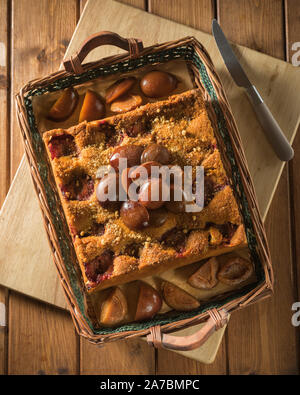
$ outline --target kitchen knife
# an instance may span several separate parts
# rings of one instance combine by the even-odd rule
[[[214,19],[212,23],[212,32],[220,52],[227,68],[236,84],[241,87],[245,88],[247,94],[253,106],[255,112],[260,123],[269,142],[279,159],[283,161],[288,161],[293,158],[294,154],[293,148],[292,148],[275,119],[254,85],[249,80],[232,49],[223,32],[216,19]]]

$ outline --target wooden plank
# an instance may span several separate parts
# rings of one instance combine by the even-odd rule
[[[0,287],[0,375],[6,374],[7,372],[7,339],[8,341],[7,334],[7,316],[8,294],[8,290],[3,287]]]
[[[294,44],[296,43],[300,43],[300,4],[298,0],[284,0],[285,8],[285,13],[286,35],[286,55],[287,61],[291,62],[291,59],[295,52],[300,50],[300,44]],[[294,45],[298,48],[293,48],[293,45]],[[298,55],[297,57],[299,60],[300,58]]]
[[[78,350],[78,343],[77,338],[71,317],[68,313],[35,301],[33,301],[26,297],[13,293],[10,297],[9,310],[9,335],[8,374],[78,374],[77,354]]]
[[[136,339],[126,340],[110,343],[100,348],[81,338],[80,358],[81,356],[80,367],[80,374],[97,374],[101,375],[110,374],[127,374],[146,375],[155,373],[155,350],[149,347],[146,342],[140,339]]]
[[[0,114],[0,137],[1,141],[0,148],[0,207],[1,207],[9,187],[10,177],[9,157],[10,153],[9,144],[10,144],[8,123],[9,123],[8,99],[10,86],[9,75],[8,69],[9,65],[10,48],[8,44],[8,35],[9,33],[7,24],[10,20],[9,16],[10,12],[7,0],[0,0],[0,7],[1,11],[0,16]],[[5,325],[6,316],[5,316],[7,296],[7,292],[4,287],[0,287],[0,374],[6,373],[6,354],[7,332],[7,326],[1,326],[1,322]]]
[[[11,100],[12,104],[11,145],[11,179],[12,179],[19,165],[23,152],[23,145],[17,124],[15,112],[14,95],[25,83],[32,79],[44,76],[57,70],[66,49],[75,26],[76,20],[77,0],[54,1],[42,0],[37,2],[34,0],[12,0],[13,21],[12,38],[12,62],[11,66],[12,78],[12,93]],[[35,31],[35,39],[32,38]],[[70,24],[65,22],[70,20]]]
[[[120,2],[129,5],[145,10],[147,5],[147,0],[117,0]]]
[[[283,12],[282,0],[266,0],[262,1],[244,0],[218,0],[218,19],[228,39],[235,43],[240,44],[272,56],[282,59],[284,59],[285,49],[284,35]]]
[[[294,158],[289,164],[290,178],[290,191],[292,214],[291,221],[293,242],[294,268],[293,276],[295,280],[294,299],[295,302],[300,301],[300,176],[299,172],[300,160],[299,154],[300,150],[300,127],[299,129],[293,145],[295,152],[297,153]],[[291,62],[294,54],[298,51],[297,59],[300,60],[300,2],[296,0],[285,0],[286,32],[287,61]],[[300,333],[298,336],[298,350],[300,350]],[[294,48],[295,43],[299,43]],[[300,66],[298,66],[299,70],[300,73]]]
[[[11,266],[12,273],[11,280],[2,284],[11,289],[30,296],[34,296],[38,299],[62,308],[67,308],[67,304],[62,289],[59,277],[54,265],[52,256],[43,223],[39,205],[31,180],[27,185],[27,189],[23,183],[23,180],[30,177],[29,165],[19,167],[18,174],[20,182],[18,184],[14,183],[8,192],[7,199],[15,204],[11,205],[4,204],[1,213],[1,220],[3,224],[8,223],[7,227],[2,226],[2,241],[13,239],[15,243],[10,247],[4,248],[0,248],[0,257],[1,267],[5,267],[14,255],[14,262],[23,262],[24,266],[21,269],[18,264]],[[32,211],[39,215],[34,217],[26,215]],[[21,200],[19,187],[24,195]],[[33,244],[31,240],[38,240],[38,242]],[[31,264],[37,259],[37,265]],[[24,229],[19,233],[17,229]],[[30,229],[28,229],[28,223],[30,223]],[[35,281],[31,281],[34,275]]]
[[[166,0],[162,1],[158,0],[149,0],[149,11],[160,16],[192,27],[206,32],[211,33],[211,22],[215,14],[214,2],[210,0],[189,0],[188,2],[185,0]]]
[[[145,10],[147,6],[147,0],[116,0],[119,1],[121,3],[129,5],[140,9]],[[89,0],[79,0],[80,2],[80,12],[81,14],[85,6]],[[99,27],[99,31],[104,30],[100,27]]]
[[[7,40],[9,32],[8,31],[7,21],[9,21],[8,3],[7,0],[0,0],[0,7],[1,11],[0,16],[0,111],[1,115],[0,120],[1,141],[0,148],[0,208],[4,200],[9,187],[10,179],[9,157],[10,153],[9,144],[10,144],[9,135],[9,129],[8,125],[9,121],[9,104],[7,99],[9,94],[10,86],[9,74],[8,70],[9,64],[10,47]]]
[[[84,9],[84,8],[88,2],[88,0],[79,0],[79,14],[81,15]]]
[[[274,197],[266,223],[267,231],[273,262],[275,277],[274,297],[233,314],[228,326],[228,348],[229,374],[298,374],[297,357],[297,345],[296,332],[297,328],[293,328],[291,324],[291,309],[293,298],[292,268],[291,264],[289,220],[288,177],[285,169]]]
[[[85,340],[81,338],[80,341],[80,374],[155,374],[155,350],[151,348],[143,341],[139,339],[134,339],[127,341],[123,341],[108,344],[103,347],[99,348]],[[144,0],[123,0],[120,2],[144,9]]]
[[[292,313],[291,308],[294,301],[294,284],[293,267],[291,245],[292,241],[290,217],[291,215],[289,193],[289,183],[288,166],[284,170],[279,186],[266,221],[266,229],[274,265],[275,284],[274,291],[274,297],[265,306],[261,305],[260,317],[265,317],[265,325],[262,332],[262,339],[268,339],[268,344],[271,349],[269,353],[271,368],[271,372],[278,374],[299,374],[299,349],[297,350],[297,335],[299,332],[299,328],[294,328],[291,324],[291,319]]]
[[[160,16],[165,17],[174,21],[182,23],[204,31],[210,31],[211,20],[214,16],[214,9],[210,0],[189,0],[189,7],[186,6],[186,1],[182,0],[167,0],[163,1],[153,0],[149,0],[149,11]],[[222,374],[226,373],[226,353],[225,340],[223,340],[215,361],[212,365],[205,365],[196,361],[166,350],[157,350],[157,374]]]
[[[293,293],[292,261],[290,245],[291,241],[289,214],[290,216],[288,191],[289,189],[287,167],[285,168],[276,192],[266,221],[266,225],[276,279],[275,294],[273,298],[239,312],[233,315],[228,327],[228,365],[230,374],[273,374],[298,373],[297,359],[295,351],[296,343],[296,335],[295,330],[290,324]],[[219,19],[225,32],[230,39],[277,57],[284,58],[283,10],[281,1],[274,1],[254,2],[249,0],[235,1],[226,1],[218,1]]]
[[[12,33],[12,58],[11,77],[12,83],[11,106],[12,110],[11,137],[11,162],[12,176],[18,167],[23,151],[19,130],[16,124],[14,98],[14,93],[25,83],[30,79],[46,75],[58,68],[77,21],[77,0],[51,1],[43,0],[38,2],[31,0],[12,1],[13,28]],[[71,318],[67,313],[63,312],[12,293],[9,300],[9,330],[8,353],[8,373],[13,374],[35,373],[73,374],[77,372],[77,338]]]

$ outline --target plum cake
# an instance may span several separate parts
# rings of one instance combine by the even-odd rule
[[[87,290],[91,292],[156,274],[169,269],[189,264],[208,257],[220,255],[247,245],[244,227],[232,186],[230,175],[225,171],[215,135],[200,90],[194,89],[168,98],[164,100],[146,104],[126,113],[115,115],[98,121],[84,122],[65,130],[57,129],[46,132],[43,138],[72,240]],[[180,189],[171,179],[168,198],[162,196],[163,181],[161,175],[149,177],[152,166],[169,168],[173,166],[182,171],[189,165],[192,169],[201,166],[204,174],[201,210],[189,212],[186,208],[192,202],[186,200],[182,190],[182,199],[175,199],[173,194]],[[111,182],[116,186],[113,196],[106,193]],[[127,167],[120,169],[121,159],[126,159]],[[128,192],[133,185],[136,193],[132,195]],[[151,198],[156,190],[156,197]]]

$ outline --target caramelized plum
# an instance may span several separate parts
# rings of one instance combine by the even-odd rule
[[[155,227],[159,227],[163,225],[166,221],[168,217],[169,214],[168,213],[164,208],[160,208],[156,210],[153,210],[149,213],[150,217],[149,221],[149,225]]]
[[[123,293],[120,288],[116,287],[111,292],[108,297],[103,303],[101,307],[100,320],[100,324],[107,326],[112,326],[116,325],[120,323],[125,319],[128,309],[127,305],[127,301]]]
[[[117,170],[119,169],[120,162],[120,159],[127,159],[127,167],[130,167],[135,166],[140,164],[141,153],[143,152],[143,147],[138,145],[124,145],[116,148],[110,158],[110,165]]]
[[[127,255],[129,255],[131,257],[139,258],[139,253],[141,246],[139,244],[131,243],[133,244],[126,245],[124,250],[124,254]]]
[[[150,179],[143,184],[140,189],[139,196],[139,202],[144,206],[149,209],[157,209],[163,206],[164,202],[162,198],[162,192],[163,186],[166,184],[163,184],[161,179],[157,179],[153,178],[155,179]]]
[[[135,180],[139,178],[142,179],[146,179],[150,177],[151,177],[152,169],[152,167],[160,167],[160,163],[153,161],[149,161],[151,162],[147,162],[143,163],[139,166],[132,170],[129,175],[132,180]]]
[[[176,214],[177,213],[181,213],[185,212],[185,205],[184,201],[169,201],[171,202],[166,202],[165,205],[168,210]]]
[[[58,158],[62,156],[65,156],[73,154],[76,152],[76,146],[73,135],[64,134],[60,134],[62,135],[53,136],[49,142],[48,145],[49,150],[51,155],[51,159]]]
[[[79,122],[86,121],[88,122],[100,119],[104,117],[106,112],[105,105],[103,102],[103,100],[100,95],[99,95],[95,92],[87,89],[81,109],[79,117]]]
[[[126,226],[130,229],[133,230],[137,230],[142,228],[148,225],[149,219],[149,214],[147,210],[143,205],[138,202],[129,200],[129,201],[124,202],[121,208],[120,213],[121,218]]]
[[[76,198],[80,201],[88,200],[94,191],[94,184],[93,180],[89,177],[88,176],[85,180],[81,180],[80,191],[78,191]]]
[[[105,232],[105,225],[101,223],[97,223],[95,222],[92,227],[92,231],[91,233],[96,236],[102,236]]]
[[[217,284],[218,283],[217,274],[219,266],[217,259],[213,257],[206,262],[194,273],[189,277],[188,282],[192,287],[196,288],[205,289],[209,289],[214,288]]]
[[[100,181],[96,189],[96,195],[99,202],[103,207],[106,207],[110,205],[110,203],[119,201],[120,194],[120,190],[119,179],[118,173],[109,173],[103,177]]]
[[[252,263],[240,257],[230,257],[226,262],[221,268],[218,274],[218,279],[223,283],[230,285],[236,285],[248,279],[252,275],[254,270]]]
[[[169,306],[175,310],[180,311],[189,311],[198,308],[200,304],[197,299],[192,296],[182,289],[171,283],[165,280],[162,284],[162,288],[163,296],[165,301]]]
[[[218,229],[222,235],[225,242],[230,243],[231,238],[233,237],[236,232],[237,228],[237,225],[229,222],[226,223],[221,225],[216,225]]]
[[[129,95],[124,95],[118,99],[119,100],[113,102],[111,105],[111,111],[117,113],[122,113],[133,110],[138,107],[142,104],[142,97],[138,95],[128,94]]]
[[[127,168],[123,170],[121,176],[121,181],[123,189],[128,193],[129,188],[132,182],[132,180],[129,175],[131,171],[132,168]]]
[[[149,122],[145,120],[137,119],[133,124],[133,125],[126,128],[126,134],[130,137],[136,137],[140,134],[147,133],[149,132],[151,127]]]
[[[205,206],[209,204],[209,203],[214,197],[216,193],[222,190],[225,186],[225,184],[216,184],[212,178],[210,177],[205,177],[204,182],[204,204]]]
[[[102,121],[104,126],[102,130],[105,134],[105,139],[107,146],[112,147],[121,144],[122,141],[124,136],[122,135],[124,134],[117,134],[114,126],[109,124],[104,120],[100,120],[99,122],[100,126]]]
[[[180,230],[172,229],[170,229],[162,235],[161,240],[167,246],[171,248],[174,248],[178,253],[182,253],[186,247],[187,235]]]
[[[158,98],[162,97],[167,96],[177,87],[178,81],[175,76],[169,73],[161,71],[151,71],[142,78],[140,83],[140,87],[145,96],[153,98]]]
[[[150,319],[154,317],[158,312],[161,308],[162,304],[162,299],[157,290],[148,284],[140,281],[140,287],[138,301],[137,308],[135,316],[135,320],[138,321]]]
[[[107,277],[113,268],[113,259],[114,253],[110,250],[105,250],[103,253],[93,260],[84,264],[85,266],[85,272],[88,279],[93,282],[100,282],[103,278],[104,277],[102,276]]]
[[[121,96],[122,96],[130,90],[133,86],[137,78],[133,77],[128,77],[117,81],[113,84],[107,89],[105,99],[106,97],[106,103],[109,104],[116,100],[117,99]]]
[[[90,176],[86,175],[82,175],[79,177],[77,177],[72,180],[69,184],[65,185],[61,185],[61,191],[64,197],[69,200],[77,200],[81,201],[88,200],[94,191],[94,183]]]
[[[147,179],[146,177],[146,180],[142,178],[140,179],[133,180],[131,177],[132,172],[135,170],[135,167],[130,167],[132,168],[127,168],[123,170],[121,177],[121,182],[123,190],[126,191],[129,200],[137,201],[139,192],[141,186]]]
[[[78,93],[74,88],[70,87],[71,88],[66,88],[52,106],[48,114],[48,119],[49,119],[55,122],[60,122],[64,121],[70,117],[74,111],[77,105],[78,101]]]
[[[176,190],[178,190],[180,189],[181,196],[181,200],[177,201],[173,200],[175,199],[175,188],[174,184],[171,184],[170,187],[170,201],[165,202],[165,205],[168,210],[174,213],[180,213],[185,212],[186,204],[185,195],[184,197],[184,192],[181,188],[177,187]]]
[[[170,161],[171,157],[169,150],[165,147],[161,145],[157,144],[150,144],[143,152],[141,158],[141,162],[143,163],[147,162],[152,161],[158,162],[163,165],[167,165]]]

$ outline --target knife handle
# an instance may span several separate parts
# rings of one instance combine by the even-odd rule
[[[266,136],[270,144],[273,148],[276,154],[281,161],[288,161],[292,159],[294,155],[294,151],[271,112],[261,97],[254,85],[246,89],[247,94],[252,104],[259,121],[264,130]]]

